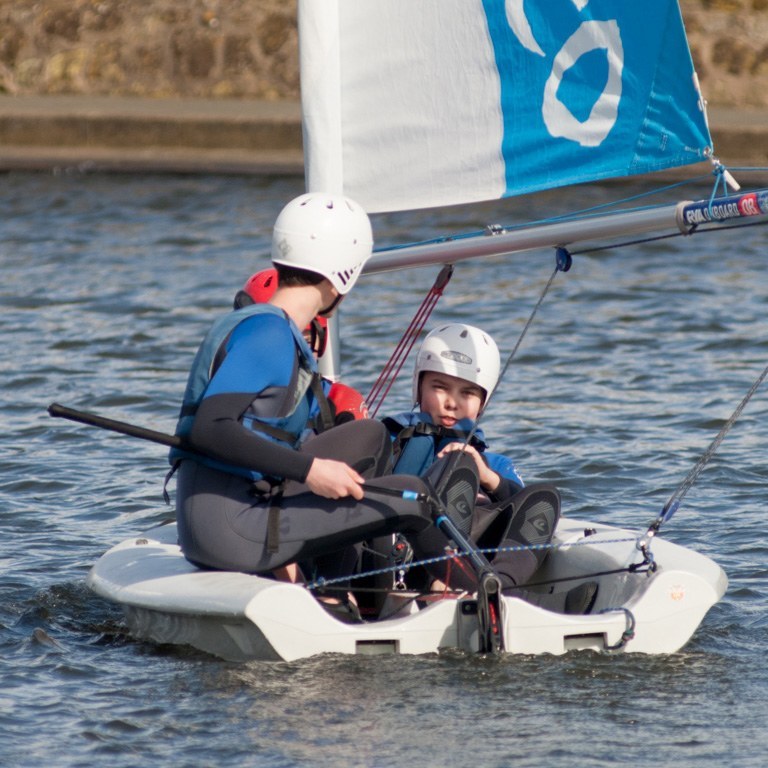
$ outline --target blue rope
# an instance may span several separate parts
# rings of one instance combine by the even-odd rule
[[[715,179],[708,203],[708,211],[711,217],[714,218],[712,210],[712,206],[715,198],[720,187],[724,196],[728,196],[728,188],[725,177],[726,169],[721,162],[717,161],[713,170],[712,173],[715,177]]]

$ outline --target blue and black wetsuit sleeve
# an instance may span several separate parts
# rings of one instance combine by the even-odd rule
[[[522,489],[523,486],[505,477],[501,476],[500,482],[496,489],[492,492],[487,492],[487,495],[491,501],[502,501],[510,497]]]
[[[213,376],[198,409],[189,438],[192,447],[215,460],[253,470],[269,476],[305,481],[313,458],[264,437],[243,425],[242,418],[246,412],[279,417],[294,397],[289,390],[296,361],[295,341],[284,319],[271,315],[256,315],[240,324],[226,342],[226,355]]]
[[[498,474],[501,479],[499,486],[492,492],[487,494],[492,501],[503,501],[516,493],[524,487],[524,483],[511,460],[504,455],[491,452],[486,452],[481,455],[490,468]]]
[[[259,435],[241,424],[238,416],[233,416],[234,412],[244,413],[251,404],[252,396],[244,394],[230,394],[207,397],[201,404],[188,440],[192,448],[218,461],[256,471],[272,477],[304,481],[311,467],[312,457],[278,444]]]

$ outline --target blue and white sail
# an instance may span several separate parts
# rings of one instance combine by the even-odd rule
[[[677,0],[325,0],[299,0],[302,100],[307,188],[344,192],[372,212],[420,208],[493,199],[572,184],[677,167],[706,159],[711,142]]]

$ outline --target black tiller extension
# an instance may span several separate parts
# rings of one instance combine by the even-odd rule
[[[435,485],[425,478],[425,482],[430,489],[429,501],[433,517],[438,528],[455,543],[458,549],[464,553],[476,572],[478,581],[477,598],[479,634],[479,652],[484,653],[499,653],[504,651],[504,644],[502,620],[502,585],[499,577],[486,557],[479,551],[451,517],[442,498],[452,477],[455,464],[463,457],[463,452],[452,452],[447,458],[445,466]]]

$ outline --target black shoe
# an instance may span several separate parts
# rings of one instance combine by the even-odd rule
[[[529,545],[538,545],[550,543],[560,516],[560,498],[559,493],[555,487],[547,484],[540,483],[531,485],[518,492],[512,499],[515,508],[503,539],[511,539]],[[546,554],[546,550],[537,550],[542,551]]]
[[[546,484],[534,484],[523,489],[512,497],[510,503],[513,507],[510,521],[498,545],[501,548],[508,547],[545,545],[551,541],[560,515],[560,497],[556,487]],[[505,589],[522,585],[528,582],[541,565],[549,552],[548,548],[544,547],[515,552],[500,552],[493,560],[493,566],[502,579],[502,584]]]
[[[436,497],[443,505],[445,514],[464,536],[469,536],[479,484],[474,459],[470,456],[457,451],[434,463],[424,475],[424,479],[433,490]]]

